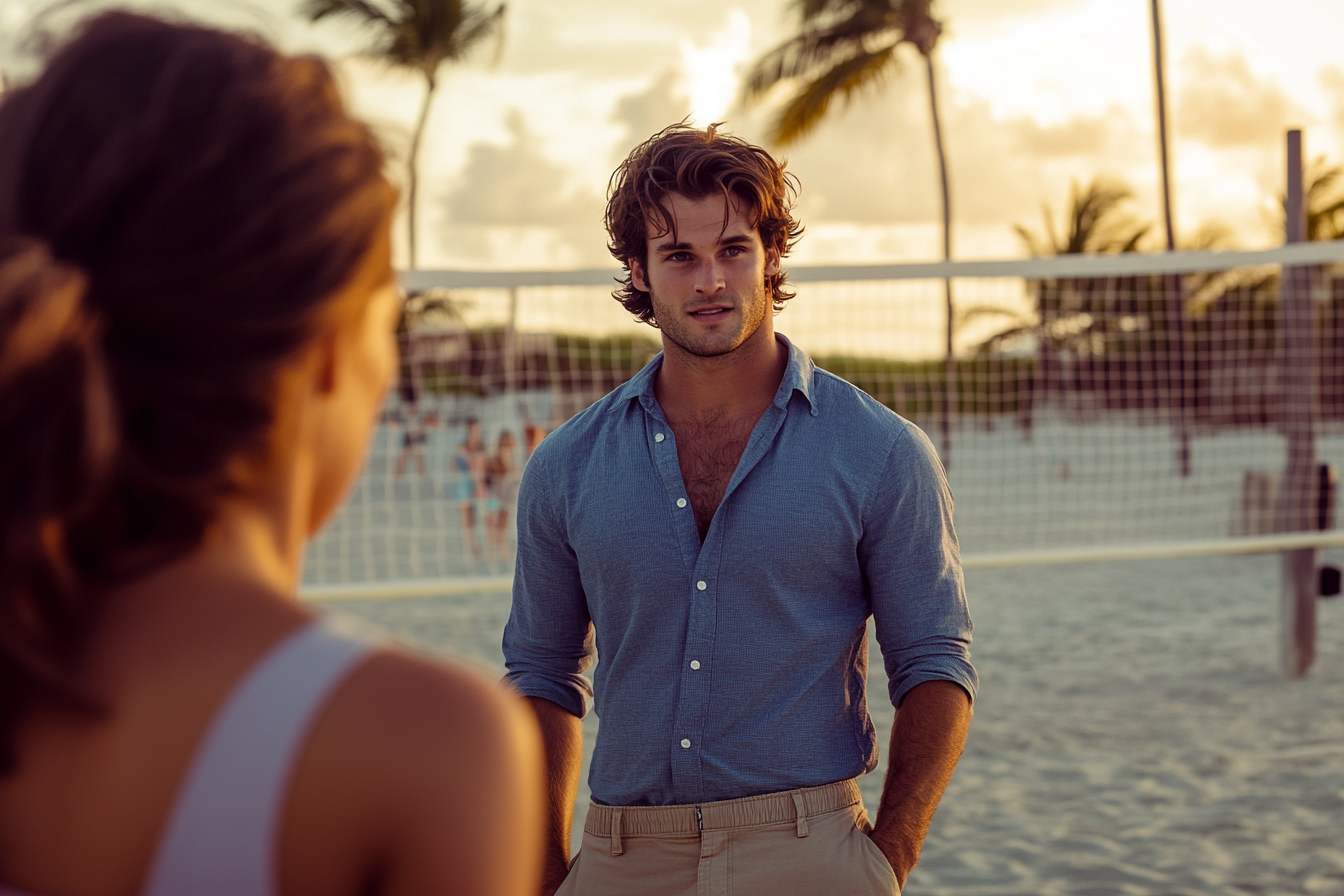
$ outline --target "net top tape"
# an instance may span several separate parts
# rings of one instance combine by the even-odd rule
[[[974,278],[1018,278],[1038,280],[1072,277],[1093,277],[1204,272],[1256,266],[1302,266],[1344,263],[1344,241],[1300,243],[1256,251],[1197,251],[1162,253],[1131,253],[1108,255],[1068,255],[1048,258],[885,264],[826,265],[788,267],[789,278],[793,283]],[[414,270],[401,273],[402,287],[413,290],[437,287],[456,289],[488,288],[505,289],[532,287],[611,287],[623,276],[619,268],[588,269],[513,271]]]

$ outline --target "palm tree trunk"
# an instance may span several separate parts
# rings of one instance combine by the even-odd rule
[[[925,58],[932,127],[940,177],[941,191],[943,261],[951,261],[951,216],[949,178],[937,97],[935,70],[931,54],[925,54]],[[946,321],[945,368],[945,385],[940,426],[942,457],[945,468],[950,468],[951,454],[950,424],[957,397],[957,384],[953,350],[954,318],[951,282],[950,278],[944,281]]]
[[[1189,391],[1187,366],[1188,348],[1188,335],[1184,311],[1183,283],[1179,275],[1173,274],[1167,277],[1169,328],[1173,345],[1169,353],[1174,407],[1177,465],[1181,477],[1188,477],[1191,472],[1190,439],[1186,417]],[[1164,57],[1159,0],[1150,0],[1153,41],[1156,102],[1163,210],[1167,252],[1176,251],[1171,198],[1171,187],[1164,73]]]
[[[436,85],[436,79],[433,73],[426,73],[426,88],[413,133],[408,160],[408,189],[407,194],[409,270],[417,269],[417,249],[416,236],[418,181],[418,160],[420,147],[427,122]]]

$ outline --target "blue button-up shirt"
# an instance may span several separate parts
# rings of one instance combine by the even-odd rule
[[[594,799],[610,805],[691,804],[795,789],[855,777],[876,767],[879,741],[866,704],[867,619],[873,616],[895,705],[912,687],[930,680],[952,680],[974,697],[977,681],[968,650],[972,630],[952,522],[952,498],[939,459],[922,431],[848,383],[818,368],[793,345],[777,395],[756,425],[702,544],[681,474],[674,434],[654,396],[660,354],[630,381],[557,429],[541,443],[526,469],[519,494],[517,563],[511,613],[503,638],[508,680],[521,693],[550,700],[581,717],[594,690],[585,677],[596,635],[596,706],[601,722],[588,779]]]

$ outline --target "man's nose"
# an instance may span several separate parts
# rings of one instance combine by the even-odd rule
[[[717,259],[710,258],[701,262],[696,271],[695,287],[697,292],[703,294],[713,294],[725,288],[724,276],[721,265]]]

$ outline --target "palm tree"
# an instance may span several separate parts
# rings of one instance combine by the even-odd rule
[[[1308,241],[1330,241],[1344,239],[1344,166],[1329,166],[1324,156],[1317,158],[1307,166],[1306,178],[1308,182],[1305,194],[1307,220],[1306,235]]]
[[[1032,256],[1133,252],[1150,231],[1153,225],[1136,223],[1122,208],[1134,196],[1129,187],[1118,181],[1100,175],[1082,188],[1075,182],[1071,183],[1069,204],[1062,233],[1056,230],[1049,205],[1042,207],[1045,232],[1043,237],[1018,224],[1013,227]]]
[[[932,54],[942,31],[942,23],[931,14],[931,0],[793,0],[799,23],[798,33],[759,58],[744,84],[744,97],[748,102],[762,100],[777,84],[788,84],[796,88],[775,119],[769,138],[782,146],[795,142],[821,122],[836,97],[847,101],[865,89],[878,85],[899,64],[898,50],[903,43],[914,46],[924,62],[935,150],[939,168],[943,260],[951,260],[951,221],[949,180]],[[944,404],[941,425],[943,461],[950,466],[950,419],[955,400],[955,371],[952,352],[953,320],[951,283],[945,280],[945,299],[947,318]]]
[[[1147,338],[1166,329],[1165,315],[1153,304],[1163,291],[1145,277],[1107,278],[1070,277],[1029,281],[1027,287],[1036,309],[1034,315],[1019,314],[998,306],[979,306],[965,309],[960,317],[991,316],[1009,319],[1013,323],[978,346],[980,355],[993,355],[1025,339],[1035,343],[1037,358],[1027,399],[1019,402],[1019,421],[1025,438],[1031,437],[1033,405],[1040,399],[1048,404],[1064,395],[1064,356],[1073,357],[1085,374],[1145,351]],[[1069,203],[1058,226],[1049,205],[1043,207],[1043,231],[1037,232],[1017,223],[1014,229],[1032,256],[1124,253],[1138,251],[1154,226],[1134,219],[1125,208],[1134,196],[1127,185],[1101,175],[1081,188],[1077,182],[1071,183]],[[1093,389],[1099,385],[1104,395],[1114,390],[1105,378],[1088,377]]]
[[[1050,206],[1043,206],[1044,232],[1035,232],[1020,224],[1013,226],[1026,249],[1034,256],[1136,252],[1152,229],[1152,224],[1135,221],[1123,208],[1134,197],[1130,189],[1121,182],[1100,175],[1080,189],[1078,182],[1071,183],[1069,204],[1058,229]],[[1090,340],[1096,327],[1105,326],[1104,309],[1096,304],[1104,301],[1105,284],[1088,278],[1067,278],[1062,280],[1034,281],[1028,284],[1037,306],[1034,321],[999,306],[975,306],[962,311],[962,320],[980,315],[1015,318],[1017,325],[998,333],[979,346],[978,352],[990,353],[1027,335],[1037,340],[1043,369],[1051,369],[1053,353]]]
[[[304,0],[301,12],[314,22],[327,18],[348,18],[367,26],[374,35],[365,55],[396,67],[418,72],[424,79],[426,87],[413,132],[408,160],[408,189],[407,194],[409,267],[414,270],[417,261],[416,226],[418,182],[418,155],[442,63],[461,60],[484,39],[496,34],[502,41],[503,2],[492,9],[460,0]]]

